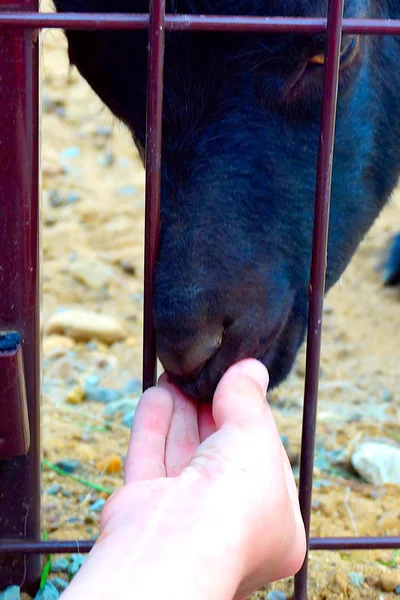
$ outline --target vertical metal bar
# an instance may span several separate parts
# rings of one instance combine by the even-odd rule
[[[156,382],[156,343],[152,315],[154,283],[160,225],[161,158],[163,85],[165,35],[165,0],[151,0],[150,5],[147,98],[146,170],[145,244],[144,290],[143,341],[143,391]]]
[[[40,538],[40,392],[39,388],[40,372],[39,301],[39,127],[39,46],[37,32],[30,30],[2,28],[0,34],[0,330],[11,330],[20,333],[24,367],[30,436],[28,455],[0,460],[0,537],[11,539]],[[32,591],[36,588],[40,577],[41,565],[40,556],[0,556],[0,589],[12,583]],[[0,8],[6,10],[25,11],[38,11],[38,0],[0,0]]]
[[[322,318],[325,282],[330,202],[337,100],[344,0],[329,0],[325,60],[324,84],[317,167],[314,225],[309,295],[309,312],[305,386],[302,433],[302,445],[300,469],[300,504],[308,541],[309,539],[314,452],[316,425],[320,357],[321,348]],[[295,600],[307,600],[307,580],[308,556],[306,556],[303,566],[295,580]]]

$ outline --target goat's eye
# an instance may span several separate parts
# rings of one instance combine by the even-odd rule
[[[320,65],[324,65],[325,59],[325,58],[324,54],[317,54],[308,59],[308,63],[311,64]]]
[[[342,45],[340,57],[341,64],[341,68],[343,68],[349,64],[353,59],[357,55],[359,47],[359,39],[357,36],[353,36],[349,39],[342,40]],[[317,54],[308,59],[308,63],[311,65],[324,65],[325,59],[324,54]]]

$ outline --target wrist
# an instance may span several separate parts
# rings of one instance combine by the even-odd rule
[[[226,502],[227,493],[222,494],[226,501],[221,503],[221,489],[217,490],[196,473],[175,480],[176,489],[163,500],[152,505],[152,497],[147,500],[147,511],[150,516],[139,524],[135,518],[134,502],[130,518],[114,509],[115,514],[105,526],[99,539],[81,570],[63,595],[62,600],[85,600],[89,597],[95,597],[99,600],[103,599],[145,596],[149,600],[158,600],[161,589],[164,596],[176,600],[231,600],[234,596],[242,578],[242,564],[240,548],[242,528],[238,526],[237,511],[232,511]],[[138,495],[132,488],[134,498]],[[137,515],[142,512],[136,507]],[[124,553],[124,549],[133,549]]]

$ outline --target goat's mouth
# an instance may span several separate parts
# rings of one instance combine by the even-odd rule
[[[188,375],[182,376],[166,370],[169,379],[179,387],[188,396],[200,402],[212,402],[215,390],[221,378],[228,368],[240,360],[247,358],[256,358],[265,364],[267,368],[276,366],[275,372],[270,373],[271,382],[270,387],[274,387],[289,371],[293,363],[298,347],[298,343],[293,344],[289,337],[299,338],[295,332],[288,331],[288,324],[291,319],[292,306],[291,305],[284,310],[274,326],[264,336],[261,331],[256,337],[254,333],[254,327],[235,323],[224,330],[214,351],[197,369]],[[260,321],[260,330],[263,325]],[[284,337],[285,342],[281,343]]]

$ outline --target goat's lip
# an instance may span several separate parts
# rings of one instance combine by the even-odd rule
[[[223,335],[221,341],[218,347],[215,351],[196,371],[194,375],[184,377],[175,375],[166,371],[168,378],[188,395],[197,400],[212,401],[212,397],[219,382],[224,373],[234,364],[246,358],[255,358],[261,361],[269,352],[274,345],[274,343],[285,329],[287,325],[292,309],[292,304],[290,304],[283,313],[281,318],[266,340],[264,340],[261,347],[259,340],[255,340],[253,349],[249,350],[242,355],[238,355],[232,363],[223,367],[217,380],[214,381],[208,385],[207,378],[207,370],[216,358],[223,344]],[[206,396],[202,393],[202,389],[206,385],[209,389]]]
[[[177,376],[166,371],[166,375],[170,381],[183,391],[183,393],[191,398],[200,402],[211,403],[217,386],[224,373],[237,362],[246,358],[254,358],[263,363],[265,358],[270,352],[271,348],[269,348],[265,351],[251,353],[238,359],[230,365],[228,365],[218,380],[211,384],[210,384],[208,392],[204,395],[204,382],[201,381],[206,379],[206,373],[208,365],[215,356],[217,352],[207,360],[205,364],[199,369],[196,375],[192,380],[186,377]]]
[[[192,371],[184,375],[177,374],[170,370],[164,365],[165,371],[168,376],[170,380],[176,382],[189,383],[197,379],[203,369],[205,369],[208,364],[219,350],[222,344],[223,340],[224,331],[223,329],[217,343],[214,348],[212,354],[210,355]]]

